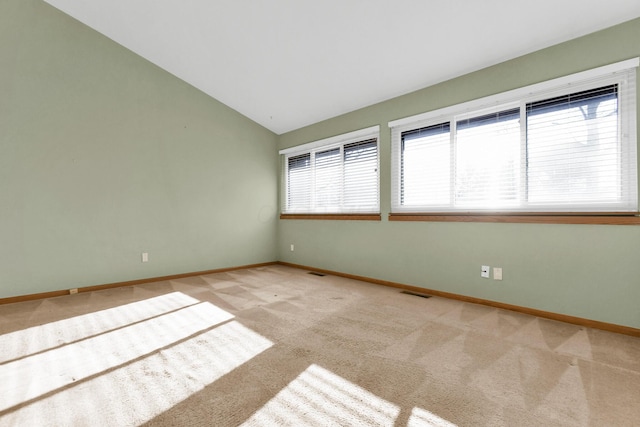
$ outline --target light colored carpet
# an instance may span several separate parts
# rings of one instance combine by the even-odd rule
[[[318,277],[301,270],[279,265],[0,306],[0,426],[277,426],[453,426],[640,426],[640,339],[561,323],[488,307],[434,297],[428,299],[402,294],[398,290],[332,276]]]

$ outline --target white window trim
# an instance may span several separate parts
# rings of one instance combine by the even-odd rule
[[[380,125],[374,126],[350,132],[292,147],[280,150],[278,154],[283,155],[282,172],[282,181],[281,210],[282,214],[302,214],[306,215],[341,214],[380,214],[380,140],[379,136],[380,130]],[[377,178],[377,205],[372,209],[365,210],[355,209],[344,209],[337,212],[328,212],[316,211],[315,209],[295,211],[288,210],[287,202],[288,188],[288,158],[308,153],[327,150],[374,138],[376,139],[377,155],[377,163],[376,168]]]
[[[621,72],[625,72],[632,68],[640,67],[640,57],[630,59],[562,77],[485,97],[404,118],[399,119],[388,122],[388,127],[393,128],[428,121],[436,121],[440,118],[444,119],[453,115],[459,115],[478,110],[495,108],[502,104],[518,102],[523,98],[528,98],[532,95],[545,94],[551,91],[561,91],[577,83],[583,83],[593,79],[599,79],[609,75],[613,76]]]
[[[301,154],[320,148],[330,148],[333,146],[337,146],[359,141],[360,140],[377,137],[379,137],[380,125],[374,126],[327,138],[288,148],[280,150],[278,154],[292,155]]]
[[[624,77],[631,69],[637,68],[640,64],[640,57],[574,74],[494,95],[388,122],[391,133],[391,160],[392,186],[391,213],[432,213],[455,212],[461,214],[482,213],[484,209],[477,209],[467,212],[460,209],[419,206],[403,206],[400,200],[401,138],[402,132],[456,120],[461,117],[479,115],[489,112],[525,105],[530,102],[548,98],[574,91],[578,92],[583,88],[598,84],[606,85],[608,81],[625,84]],[[636,109],[631,115],[628,111],[623,111],[626,126],[622,130],[621,139],[625,141],[623,148],[628,159],[637,160],[637,119],[636,91],[627,99]],[[638,185],[637,164],[633,171],[635,175],[628,180],[631,194],[634,198],[637,212]],[[585,207],[576,205],[565,208],[555,209],[551,212],[580,212]],[[521,209],[506,210],[505,213],[514,212],[536,212],[529,205]],[[607,212],[606,208],[596,212]]]

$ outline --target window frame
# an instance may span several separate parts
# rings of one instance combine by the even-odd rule
[[[390,220],[476,221],[507,222],[544,222],[539,220],[540,216],[552,217],[559,222],[584,223],[582,220],[572,221],[568,220],[570,216],[633,216],[638,214],[638,189],[636,121],[637,111],[636,98],[637,94],[636,77],[639,58],[634,58],[629,60],[487,97],[397,120],[388,123],[391,130],[392,188]],[[632,199],[633,209],[587,211],[577,206],[569,206],[563,209],[534,210],[521,202],[516,209],[495,209],[490,208],[470,209],[454,207],[455,200],[450,200],[450,206],[431,207],[427,205],[415,206],[407,206],[402,203],[402,179],[403,133],[438,125],[449,125],[451,134],[449,143],[452,153],[455,149],[455,127],[457,122],[461,120],[512,109],[515,105],[520,111],[520,121],[521,133],[520,138],[521,168],[520,175],[527,173],[525,158],[526,149],[527,105],[538,101],[579,92],[583,90],[606,86],[609,84],[618,84],[619,105],[624,105],[619,111],[620,134],[619,139],[626,159],[635,163],[626,172],[632,175],[626,182],[628,193]],[[449,165],[450,177],[455,176],[455,160],[452,154]],[[518,219],[506,221],[503,216],[514,216]],[[450,178],[449,184],[455,187],[455,180]]]
[[[380,209],[380,139],[379,134],[380,126],[374,126],[297,146],[278,151],[282,158],[281,171],[281,219],[309,219],[332,220],[381,220]],[[369,209],[347,208],[342,198],[337,209],[322,209],[315,206],[316,191],[315,184],[315,168],[314,161],[316,153],[322,153],[338,148],[340,155],[339,163],[343,181],[340,187],[340,192],[343,193],[346,187],[344,179],[345,155],[345,147],[359,143],[364,143],[375,139],[376,204]],[[309,154],[310,170],[310,200],[308,209],[292,209],[289,205],[289,159]]]

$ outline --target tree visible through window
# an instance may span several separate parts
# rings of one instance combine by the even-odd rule
[[[530,203],[544,203],[545,201],[566,202],[615,201],[620,198],[620,151],[618,124],[618,107],[617,84],[592,90],[527,104],[527,147],[529,198]]]
[[[522,90],[520,99],[509,98],[502,103],[488,101],[474,110],[465,106],[448,108],[442,113],[434,112],[429,115],[435,118],[417,122],[418,126],[406,119],[391,123],[393,168],[392,212],[573,212],[577,213],[618,212],[638,212],[637,165],[635,130],[635,67],[601,77],[540,92]]]

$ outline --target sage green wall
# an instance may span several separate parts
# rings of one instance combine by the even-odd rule
[[[388,121],[467,101],[630,58],[640,56],[640,19],[639,19],[528,55],[280,136],[279,149],[285,148],[377,124],[381,125],[381,203],[383,218],[382,222],[279,220],[279,259],[283,261],[391,281],[628,326],[640,329],[640,227],[630,226],[502,224],[482,223],[410,223],[388,222],[387,215],[390,210],[390,137]],[[503,267],[504,281],[487,280],[479,277],[482,264]],[[382,66],[394,66],[389,55]],[[295,244],[295,253],[288,250],[291,243]]]
[[[4,297],[263,262],[276,261],[276,211],[278,168],[276,135],[39,0],[1,0],[0,11],[0,297]],[[141,263],[142,251],[149,253],[150,262]]]

